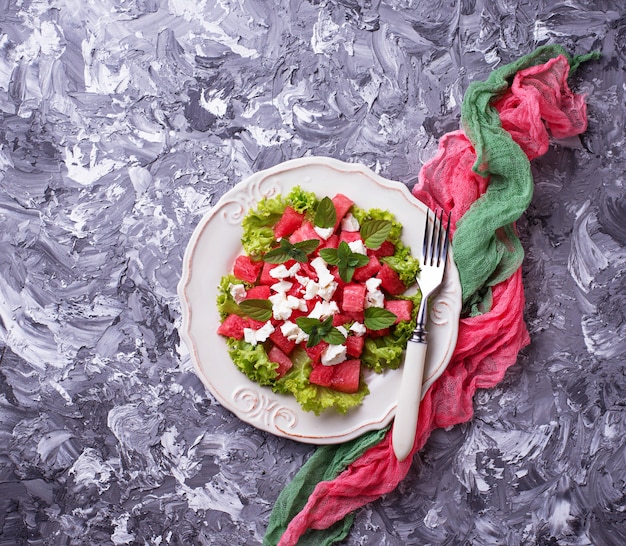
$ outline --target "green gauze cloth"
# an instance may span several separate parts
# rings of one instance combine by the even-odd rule
[[[517,72],[528,67],[542,64],[559,55],[569,58],[564,49],[557,45],[546,45],[516,61],[492,72],[486,82],[473,82],[466,91],[461,110],[462,127],[475,149],[477,158],[473,170],[480,175],[489,177],[489,184],[485,193],[474,202],[470,209],[457,223],[452,245],[455,262],[459,271],[463,293],[464,312],[473,316],[490,309],[491,287],[510,277],[521,266],[524,250],[514,230],[513,224],[529,206],[533,192],[533,182],[530,160],[514,140],[509,132],[502,128],[499,113],[493,105],[494,101],[507,90]],[[597,57],[597,52],[577,57],[570,61],[571,71],[584,61]]]
[[[303,466],[290,484],[283,489],[275,504],[263,542],[263,546],[275,546],[278,542],[289,522],[303,508],[312,492],[319,482],[333,479],[342,472],[352,462],[358,458],[371,447],[379,443],[385,436],[389,427],[382,430],[367,433],[353,440],[342,444],[325,446],[318,448]],[[351,514],[329,528],[322,531],[310,530],[301,537],[298,544],[302,546],[320,546],[332,544],[346,536],[353,522],[354,514]]]

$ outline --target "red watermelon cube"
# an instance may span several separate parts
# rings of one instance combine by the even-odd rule
[[[289,237],[289,241],[293,244],[303,241],[308,240],[317,240],[321,242],[323,240],[320,236],[315,230],[313,224],[310,222],[306,221]]]
[[[386,239],[378,249],[372,249],[368,251],[368,254],[373,255],[379,258],[381,257],[390,256],[394,255],[395,251],[395,245]]]
[[[332,323],[334,327],[339,326],[349,322],[351,322],[351,318],[345,315],[338,313],[332,315]]]
[[[286,282],[292,282],[292,287],[287,291],[287,295],[290,295],[295,297],[300,298],[303,296],[304,292],[305,291],[303,286],[298,282],[291,278],[286,280],[288,281]]]
[[[379,271],[376,276],[377,278],[381,279],[381,286],[389,295],[401,295],[406,289],[406,287],[396,272],[387,264],[383,263]]]
[[[334,366],[326,366],[319,364],[314,366],[309,376],[309,382],[324,387],[330,387],[333,378],[334,372]]]
[[[386,328],[378,330],[373,330],[368,328],[367,331],[367,335],[371,338],[377,338],[385,336],[389,334],[390,332],[390,328]]]
[[[343,289],[341,309],[346,313],[357,312],[362,312],[364,308],[365,297],[366,293],[366,287],[364,284],[356,283],[349,283]]]
[[[232,273],[239,279],[251,283],[255,283],[263,266],[263,261],[255,261],[246,255],[241,255],[236,258]]]
[[[291,368],[293,364],[291,360],[278,346],[274,345],[270,350],[268,354],[268,359],[272,362],[278,363],[277,373],[279,378],[284,376]]]
[[[364,343],[365,339],[363,336],[349,335],[346,339],[346,344],[347,352],[346,350],[348,356],[356,358],[360,357],[364,347]]]
[[[246,317],[246,323],[245,327],[255,330],[259,329],[265,325],[265,322],[256,320],[248,317],[247,319]]]
[[[246,318],[233,314],[229,314],[220,325],[217,330],[217,333],[223,336],[238,339],[243,339],[244,335],[243,331],[245,327],[249,327],[249,322]]]
[[[396,315],[397,319],[396,324],[401,321],[407,321],[411,320],[411,315],[413,308],[413,302],[409,300],[385,300],[385,308]]]
[[[307,354],[312,361],[314,365],[319,363],[321,359],[322,352],[328,347],[328,343],[324,341],[320,341],[318,344],[312,347],[304,347]]]
[[[282,238],[288,235],[290,235],[300,227],[304,219],[304,215],[295,211],[291,206],[287,206],[281,218],[274,226],[274,234],[276,239]]]
[[[307,263],[301,263],[300,266],[301,264],[300,270],[298,274],[301,276],[305,276],[315,280],[316,278],[317,280],[317,273],[316,273],[314,268],[311,266],[309,262],[305,262]]]
[[[350,320],[361,323],[364,323],[364,311],[354,312],[346,311],[344,310],[343,312]]]
[[[354,203],[351,199],[344,195],[338,192],[332,199],[332,201],[335,207],[336,214],[336,218],[335,229],[339,226],[343,218],[347,213]]]
[[[323,248],[337,248],[339,244],[340,240],[338,235],[334,234],[327,239],[328,240],[322,241],[322,243],[318,249],[318,251],[322,249]]]
[[[269,337],[271,341],[287,355],[290,355],[296,345],[295,341],[290,340],[285,337],[280,329],[281,328],[276,328]]]
[[[245,299],[267,299],[270,297],[271,293],[270,287],[267,285],[257,285],[247,290],[246,297]]]
[[[359,388],[360,378],[360,370],[361,364],[360,360],[354,359],[350,359],[331,367],[333,368],[333,374],[330,383],[330,388],[345,393],[352,394],[357,392]]]
[[[359,232],[352,232],[342,231],[340,234],[340,242],[344,242],[348,243],[361,240],[361,236]]]
[[[382,265],[376,256],[371,256],[368,263],[365,265],[356,269],[353,275],[353,280],[363,282],[375,276],[376,276]]]
[[[267,262],[263,262],[261,273],[259,281],[261,284],[270,286],[276,283],[277,279],[273,277],[269,274],[271,270],[277,266],[277,264],[272,264]]]

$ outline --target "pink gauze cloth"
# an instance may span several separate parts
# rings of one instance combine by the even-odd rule
[[[476,389],[493,387],[501,381],[507,369],[516,362],[519,351],[530,342],[523,318],[524,296],[520,267],[511,277],[493,287],[493,298],[490,310],[481,315],[461,318],[457,345],[451,361],[442,375],[426,394],[421,404],[415,443],[411,455],[401,462],[394,457],[390,430],[381,442],[368,450],[334,480],[319,482],[306,505],[290,522],[277,546],[296,545],[300,536],[308,529],[325,529],[355,510],[394,490],[410,469],[414,453],[422,448],[434,428],[452,426],[469,420],[473,413],[473,396]],[[563,55],[542,64],[518,71],[512,84],[494,104],[500,115],[502,127],[508,131],[531,160],[547,152],[550,137],[563,138],[580,134],[586,129],[586,111],[583,96],[572,94],[566,82],[570,65]],[[485,193],[489,180],[472,171],[477,156],[471,143],[461,130],[446,135],[441,139],[437,155],[424,166],[420,173],[418,185],[413,190],[415,196],[431,208],[441,208],[452,213],[452,229],[474,202]]]

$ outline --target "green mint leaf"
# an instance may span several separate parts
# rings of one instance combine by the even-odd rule
[[[306,346],[311,347],[316,346],[322,339],[328,343],[333,344],[341,344],[346,340],[341,332],[332,325],[332,316],[328,316],[323,322],[316,318],[304,317],[297,317],[296,323],[309,337]]]
[[[291,259],[301,263],[305,263],[308,261],[306,253],[298,249],[294,248],[290,254]]]
[[[325,248],[320,250],[320,255],[324,261],[331,265],[339,265],[339,259],[338,254],[336,249],[332,248]]]
[[[358,253],[353,253],[351,257],[347,261],[348,266],[355,267],[360,267],[369,264],[369,257],[366,255]]]
[[[316,239],[311,239],[295,243],[294,247],[299,250],[305,253],[305,254],[309,254],[317,249],[320,244],[320,241]]]
[[[279,247],[269,251],[263,256],[263,260],[269,263],[274,264],[280,264],[286,262],[291,258],[290,253]]]
[[[323,337],[325,335],[332,330],[333,326],[332,321],[333,317],[330,314],[324,321],[320,322],[318,329],[319,334]]]
[[[306,240],[293,244],[283,237],[280,242],[279,247],[271,250],[264,255],[263,258],[266,262],[274,264],[280,264],[292,259],[299,262],[304,263],[308,261],[307,254],[311,253],[319,246],[320,242],[316,239]]]
[[[321,341],[321,337],[317,331],[315,330],[310,334],[306,344],[306,347],[313,347],[317,345]]]
[[[347,242],[343,241],[342,241],[337,248],[337,255],[340,261],[346,261],[352,255],[352,251],[349,246]]]
[[[343,267],[339,267],[339,274],[342,280],[347,283],[350,283],[352,279],[355,269],[355,267],[347,265]]]
[[[336,222],[336,212],[334,204],[329,197],[324,197],[318,204],[314,218],[314,225],[321,228],[327,228],[334,227]]]
[[[255,320],[262,321],[268,321],[272,316],[272,304],[269,300],[259,299],[248,299],[240,302],[239,307],[247,316]]]
[[[390,234],[392,227],[392,223],[387,220],[370,220],[364,222],[361,226],[360,233],[366,247],[372,249],[378,249]]]
[[[343,344],[346,340],[345,336],[335,327],[332,327],[330,331],[322,336],[323,340],[330,344],[335,345],[339,345]]]
[[[364,325],[371,330],[380,330],[388,327],[394,324],[397,319],[396,315],[387,309],[376,307],[372,307],[364,309]]]
[[[304,316],[296,318],[296,323],[298,327],[306,333],[310,335],[322,324],[318,319]]]
[[[351,282],[354,271],[356,268],[365,265],[369,262],[369,257],[362,254],[353,252],[345,241],[342,241],[334,253],[327,253],[327,257],[333,261],[328,260],[325,254],[321,254],[327,249],[320,250],[320,254],[324,260],[333,265],[337,265],[339,274],[341,278],[344,282]]]

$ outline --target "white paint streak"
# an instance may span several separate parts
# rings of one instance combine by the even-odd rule
[[[214,90],[208,90],[204,89],[200,95],[199,103],[201,107],[216,116],[222,118],[227,112],[228,103],[224,100],[219,92]]]
[[[112,542],[116,545],[120,545],[132,543],[135,539],[135,535],[129,532],[127,528],[130,518],[130,514],[125,513],[114,519],[113,518],[112,522],[115,528],[115,530],[111,537]]]
[[[77,182],[86,186],[91,185],[113,170],[122,166],[122,163],[105,157],[99,161],[97,159],[97,149],[93,143],[90,154],[89,163],[83,163],[84,155],[79,144],[75,144],[72,148],[64,148],[64,164],[67,170],[68,177]]]
[[[111,479],[114,474],[113,467],[107,462],[103,461],[98,452],[92,448],[86,448],[76,460],[69,470],[69,474],[73,476],[75,483],[83,489],[95,484],[101,494],[109,488]]]

